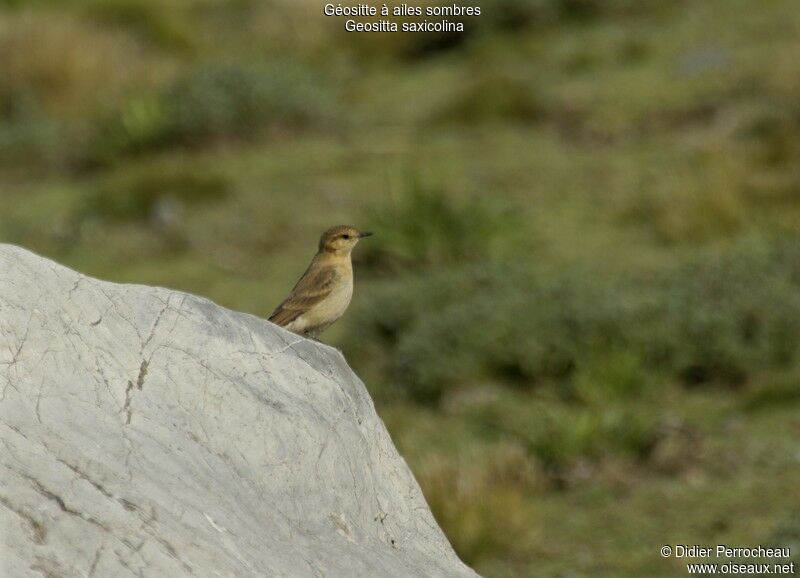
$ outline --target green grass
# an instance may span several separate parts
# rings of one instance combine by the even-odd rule
[[[377,233],[356,249],[356,291],[352,310],[323,337],[341,348],[364,382],[457,552],[487,578],[549,576],[676,576],[686,570],[657,553],[662,544],[798,544],[800,462],[795,441],[800,422],[800,237],[800,12],[792,0],[719,0],[673,3],[566,0],[489,2],[473,34],[450,46],[413,38],[344,35],[309,2],[39,0],[0,3],[0,46],[12,51],[0,67],[0,189],[4,199],[0,236],[103,279],[167,286],[202,294],[226,306],[266,317],[307,265],[323,228],[347,222]]]

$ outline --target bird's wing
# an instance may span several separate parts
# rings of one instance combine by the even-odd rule
[[[316,267],[312,265],[304,274],[297,283],[290,294],[275,310],[268,319],[278,325],[285,326],[310,309],[328,296],[332,291],[337,275],[336,269],[330,266]]]

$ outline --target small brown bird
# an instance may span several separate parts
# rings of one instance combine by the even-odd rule
[[[340,225],[326,230],[320,238],[318,250],[311,263],[292,290],[290,294],[275,310],[268,319],[272,322],[298,334],[316,339],[318,335],[341,317],[350,303],[353,290],[353,275],[351,252],[360,239],[371,235],[373,233],[359,231],[355,227]]]

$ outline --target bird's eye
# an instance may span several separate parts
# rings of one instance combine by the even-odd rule
[[[349,239],[350,237],[350,235],[348,234],[344,234],[341,236],[345,239]]]

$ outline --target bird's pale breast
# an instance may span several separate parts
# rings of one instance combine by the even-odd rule
[[[333,289],[329,295],[294,320],[287,328],[295,332],[314,331],[320,331],[336,321],[343,315],[350,303],[353,292],[353,279],[351,270],[344,270],[341,279],[337,279]]]
[[[308,316],[314,325],[316,322],[327,323],[331,323],[341,317],[348,307],[352,297],[353,291],[353,280],[352,275],[347,275],[341,282],[336,285],[329,296],[321,301],[307,312],[304,316]]]

